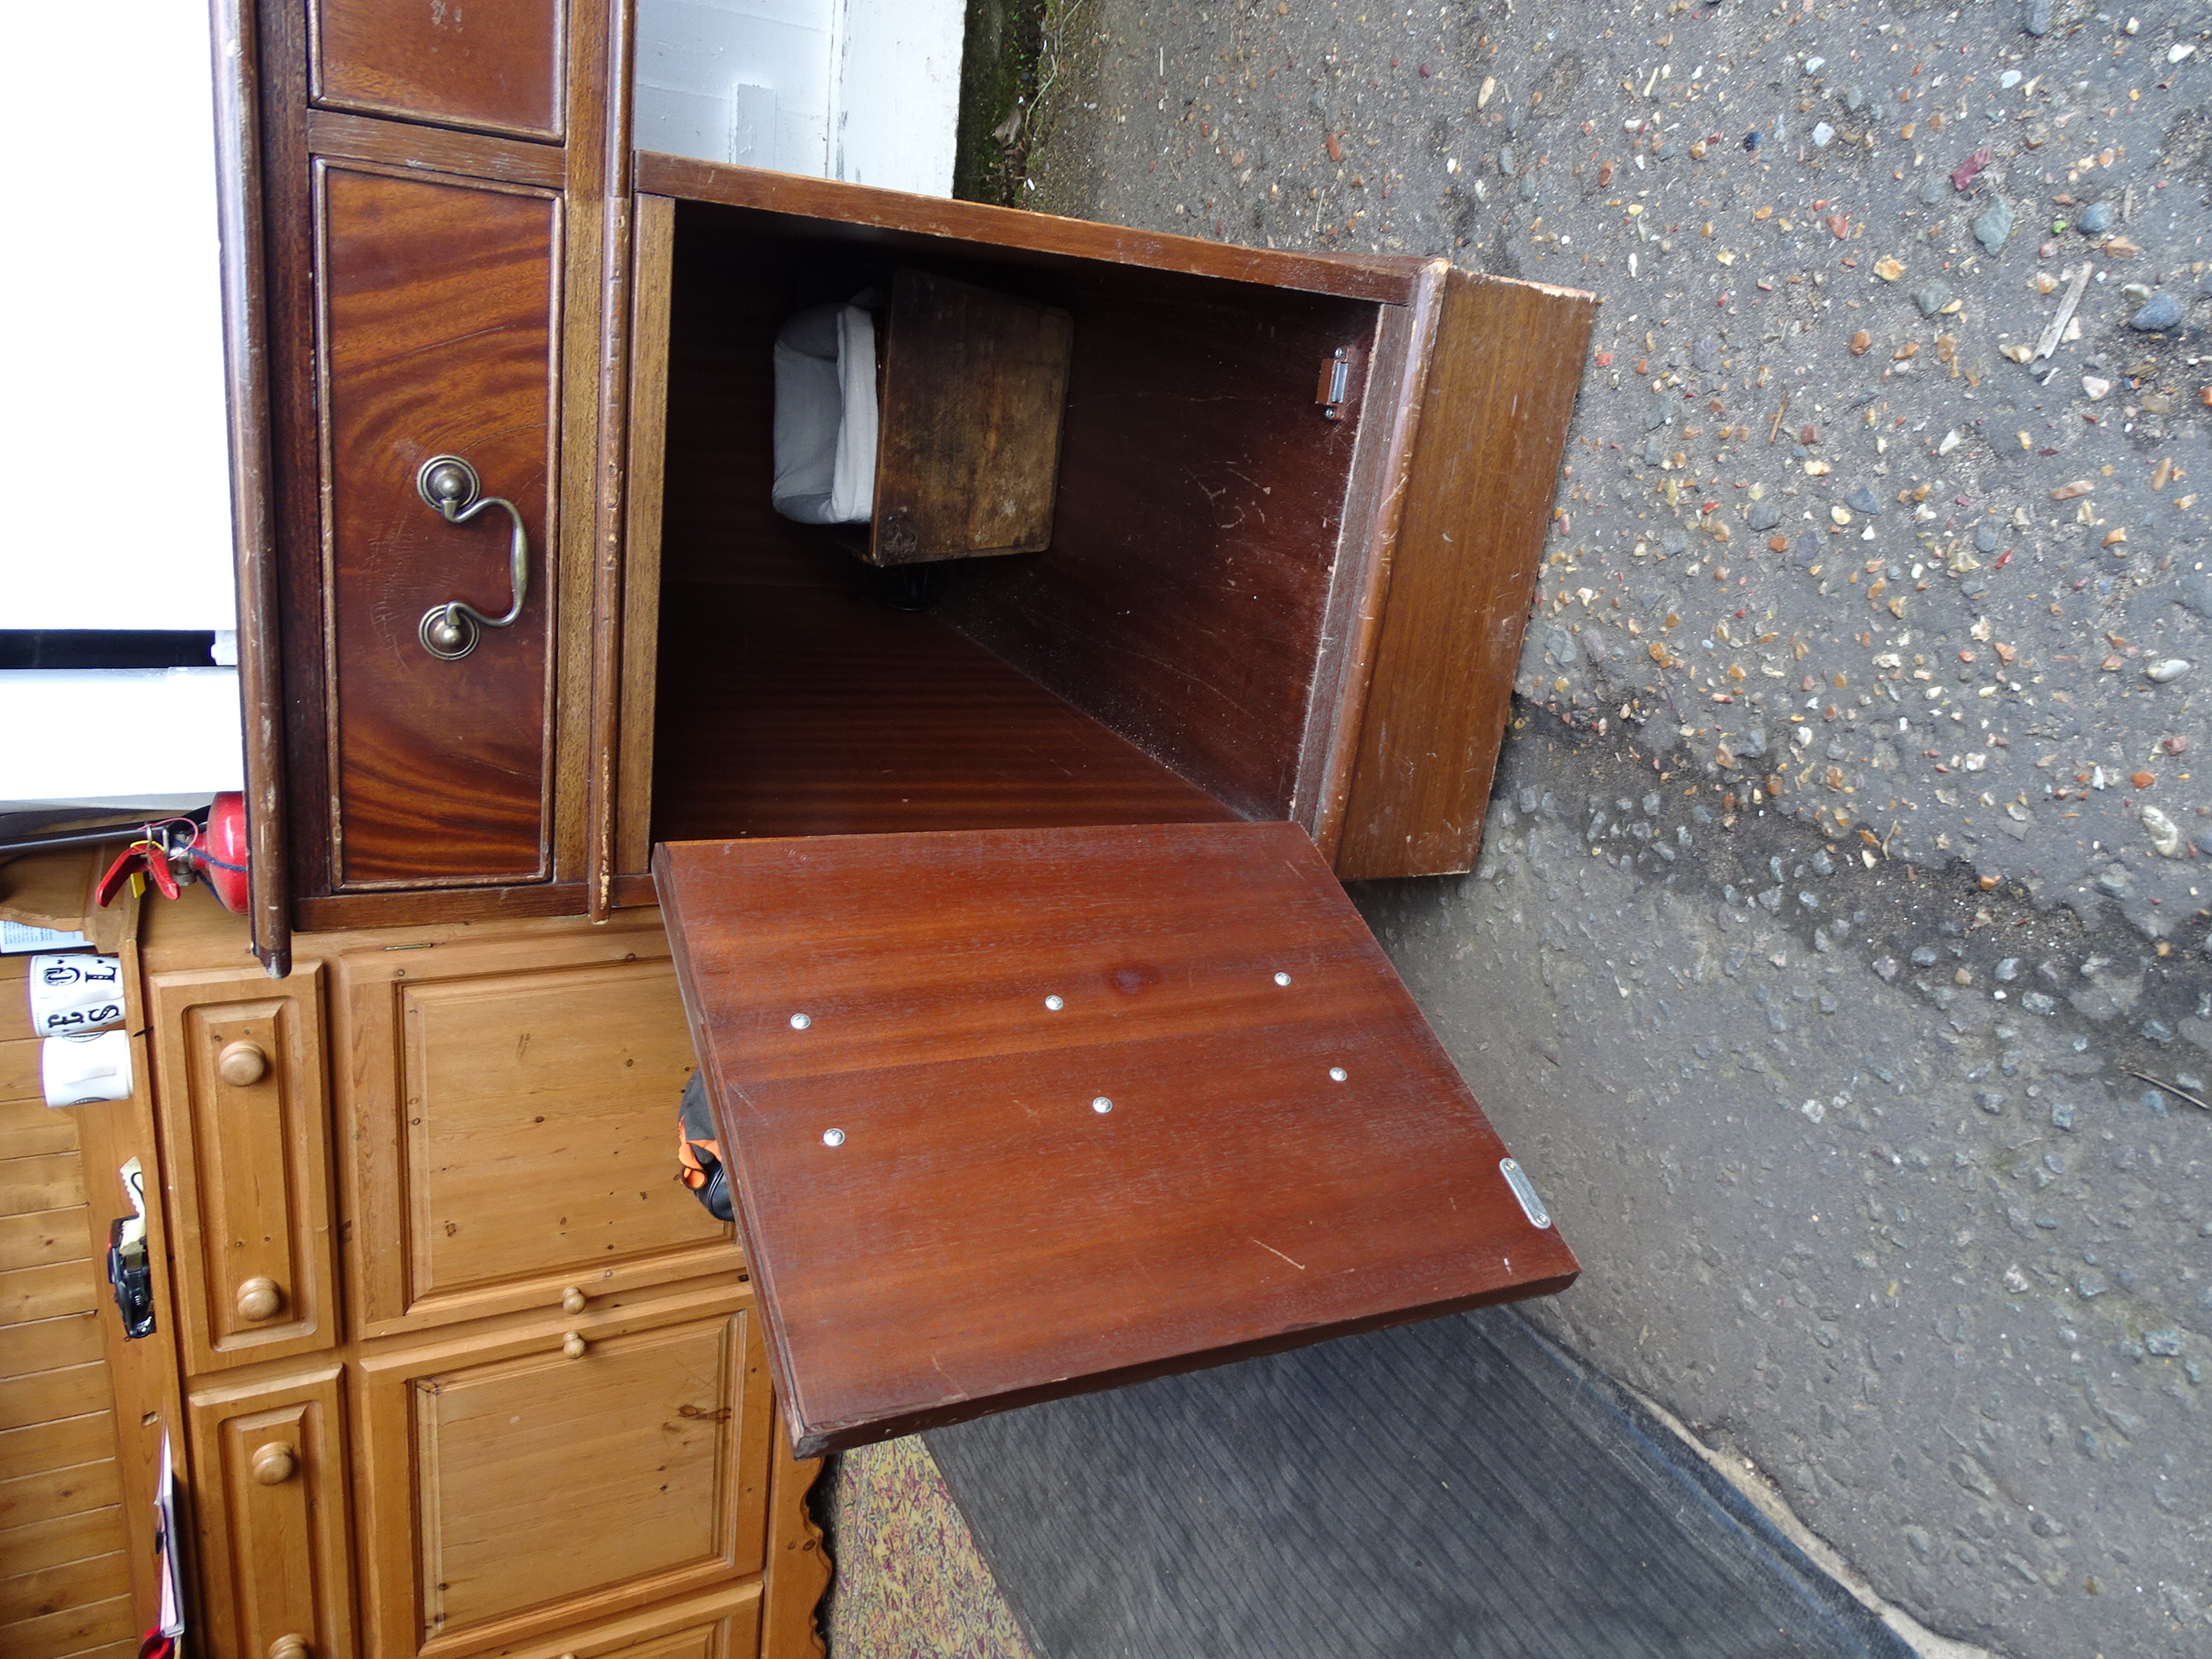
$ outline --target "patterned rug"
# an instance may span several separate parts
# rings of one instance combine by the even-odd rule
[[[921,1437],[911,1437],[836,1456],[816,1488],[815,1502],[836,1571],[821,1615],[830,1659],[1033,1659],[1033,1656]]]

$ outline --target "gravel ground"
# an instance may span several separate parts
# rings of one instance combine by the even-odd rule
[[[1079,0],[1091,43],[1031,159],[1030,206],[1259,245],[1414,252],[1593,289],[1604,300],[1559,498],[1482,871],[1469,879],[1375,885],[1361,899],[1516,1152],[1551,1186],[1586,1278],[1541,1316],[1583,1352],[1755,1465],[1881,1591],[1939,1629],[2015,1656],[2212,1654],[2212,1439],[2200,1412],[2212,1351],[2212,1114],[2199,1109],[2212,1068],[2212,787],[2203,689],[2211,682],[2212,5],[2095,11],[2080,3],[1571,6],[1545,0],[1359,10],[1359,2]]]

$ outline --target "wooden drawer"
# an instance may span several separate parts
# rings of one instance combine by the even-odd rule
[[[499,1659],[754,1659],[760,1650],[763,1586],[757,1578],[714,1591],[538,1641],[504,1646],[494,1650]]]
[[[327,780],[331,819],[301,846],[337,890],[368,891],[547,879],[551,868],[553,616],[560,587],[550,550],[557,536],[559,344],[556,319],[564,239],[560,199],[552,192],[325,160],[315,164],[315,230],[321,247],[318,361],[331,583],[314,633],[343,715],[317,733],[311,764]],[[419,469],[439,454],[460,457],[479,474],[483,499],[512,501],[528,543],[523,605],[511,626],[487,629],[465,657],[443,661],[425,647],[418,625],[430,609],[459,600],[497,618],[514,599],[511,558],[516,523],[495,505],[449,524],[418,490]]]
[[[425,121],[528,139],[558,141],[563,135],[562,27],[565,9],[561,0],[469,0],[465,6],[400,4],[389,0],[318,0],[313,8],[313,97],[324,107]]]
[[[149,981],[149,1000],[171,1224],[185,1310],[180,1334],[188,1374],[326,1349],[337,1333],[319,968],[308,963],[277,985],[253,969],[155,974]]]
[[[763,1565],[772,1408],[770,1390],[745,1291],[671,1296],[610,1316],[466,1335],[365,1358],[359,1365],[365,1583],[369,1648],[385,1659],[476,1652],[560,1640],[562,1652],[576,1650],[559,1632],[734,1582]]]
[[[664,938],[658,927],[632,927],[412,951],[368,951],[343,958],[349,1061],[347,1112],[355,1153],[354,1252],[363,1329],[373,1335],[499,1313],[560,1310],[684,1276],[735,1273],[742,1264],[728,1226],[714,1221],[675,1178],[676,1111],[695,1060]]]
[[[199,1617],[206,1626],[203,1651],[215,1659],[280,1659],[278,1644],[297,1637],[305,1648],[297,1659],[349,1659],[356,1648],[347,1518],[347,1488],[341,1370],[334,1366],[278,1382],[199,1390],[190,1398],[189,1418],[193,1461],[192,1510],[198,1528]]]

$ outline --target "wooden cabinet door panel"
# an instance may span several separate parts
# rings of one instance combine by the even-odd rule
[[[741,1264],[728,1225],[714,1221],[675,1178],[675,1112],[695,1061],[670,961],[657,928],[549,939],[543,946],[441,947],[436,952],[347,959],[356,1071],[352,1115],[362,1178],[359,1209],[364,1237],[379,1243],[359,1256],[367,1328],[377,1333],[497,1312],[558,1306],[572,1288],[591,1299],[686,1273],[733,1273]]]
[[[676,1295],[608,1316],[480,1334],[362,1361],[366,1552],[374,1650],[384,1656],[457,1654],[520,1643],[759,1571],[763,1549],[771,1401],[741,1291]]]
[[[312,11],[314,100],[326,106],[556,142],[562,137],[564,8],[559,0],[466,0],[466,3],[426,3],[424,0],[318,0]]]
[[[150,979],[151,1018],[177,1264],[188,1314],[180,1322],[188,1368],[197,1373],[325,1348],[337,1338],[319,965],[306,963],[278,986],[256,969],[160,973]]]
[[[323,163],[316,174],[323,306],[319,358],[324,442],[331,885],[337,890],[539,881],[549,877],[554,512],[550,481],[557,476],[557,316],[562,228],[558,199],[545,191]],[[510,608],[510,520],[498,507],[450,525],[417,494],[416,471],[438,453],[457,454],[477,469],[484,495],[515,503],[530,539],[528,593],[516,623],[483,631],[471,654],[450,662],[430,655],[417,635],[422,617],[432,606],[459,599],[495,617]]]
[[[335,1367],[280,1382],[196,1392],[190,1401],[193,1512],[199,1531],[200,1616],[208,1626],[204,1651],[229,1659],[262,1659],[286,1635],[302,1638],[312,1659],[348,1659],[354,1651],[354,1595],[349,1565],[341,1372]]]
[[[1566,1287],[1579,1267],[1350,900],[1297,825],[1245,823],[662,843],[655,876],[732,1176],[779,1389],[798,1451],[812,1455],[1042,1400]]]
[[[755,1659],[759,1651],[763,1607],[763,1583],[755,1579],[579,1630],[564,1630],[545,1638],[502,1647],[498,1659]]]

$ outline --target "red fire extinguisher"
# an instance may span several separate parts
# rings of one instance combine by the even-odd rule
[[[203,879],[221,904],[234,913],[244,912],[248,900],[248,852],[242,793],[230,792],[216,796],[206,813],[148,823],[137,827],[137,836],[108,868],[95,890],[95,902],[105,908],[134,876],[144,875],[164,896],[176,898],[183,881]],[[52,844],[109,839],[118,831],[108,830],[47,838]]]

